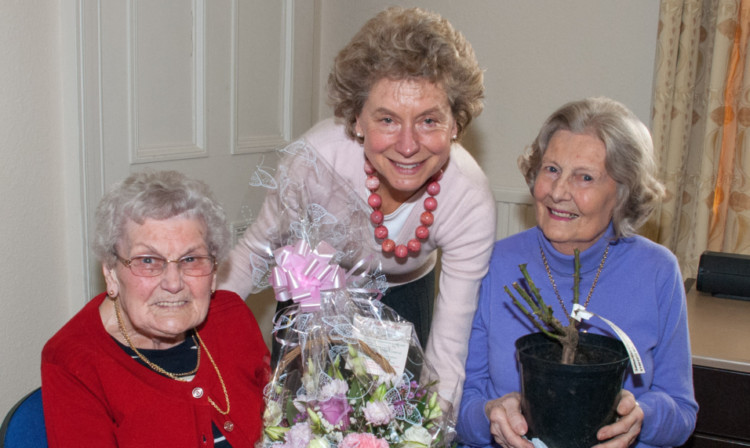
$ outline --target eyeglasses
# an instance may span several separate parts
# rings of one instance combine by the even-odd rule
[[[176,260],[169,260],[156,256],[139,256],[129,259],[125,259],[114,253],[115,257],[124,265],[129,268],[134,275],[146,277],[153,277],[161,275],[166,269],[168,263],[176,263],[180,272],[188,276],[199,277],[208,275],[214,272],[216,265],[216,261],[214,257],[208,256],[186,256]]]

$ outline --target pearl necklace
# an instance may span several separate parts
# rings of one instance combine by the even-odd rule
[[[570,316],[565,304],[561,297],[551,272],[548,262],[541,244],[539,246],[542,259],[549,279],[553,287],[554,291],[561,306],[567,317]],[[605,263],[610,246],[607,245],[598,268],[593,282],[583,307],[587,308]]]
[[[365,159],[364,170],[367,175],[365,186],[370,192],[368,203],[373,210],[370,217],[371,222],[375,225],[374,234],[376,239],[383,240],[381,245],[383,253],[393,253],[398,258],[406,258],[410,253],[417,253],[421,248],[421,241],[429,237],[429,227],[434,221],[433,211],[437,208],[438,203],[434,196],[440,193],[439,181],[442,176],[442,169],[431,178],[427,186],[429,197],[425,199],[423,205],[425,210],[420,217],[421,225],[415,229],[415,238],[410,239],[406,245],[402,244],[397,245],[393,240],[388,238],[388,229],[383,225],[384,215],[380,208],[382,204],[382,198],[376,192],[380,185],[380,181],[374,168],[369,160]]]
[[[207,397],[208,402],[221,414],[226,416],[230,410],[230,403],[227,389],[217,365],[200,336],[197,329],[193,331],[198,343],[198,362],[195,369],[190,372],[180,374],[176,374],[169,372],[147,359],[133,344],[124,326],[120,310],[118,297],[115,297],[114,302],[115,312],[119,330],[133,352],[145,363],[153,370],[175,380],[184,382],[188,380],[181,376],[186,376],[197,372],[200,362],[200,351],[202,347],[214,368],[222,388],[227,405],[225,410],[221,409],[210,397]],[[227,430],[232,431],[226,427],[233,424],[227,421],[224,426]]]

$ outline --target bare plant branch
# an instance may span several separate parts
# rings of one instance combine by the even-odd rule
[[[568,326],[563,325],[561,321],[554,317],[552,308],[545,303],[537,287],[531,278],[526,268],[527,264],[520,264],[519,268],[527,284],[528,291],[515,282],[511,285],[526,303],[526,307],[512,292],[506,285],[504,289],[511,298],[514,304],[532,321],[533,325],[547,336],[556,340],[562,345],[563,353],[561,363],[566,364],[573,364],[579,340],[578,329],[579,323],[571,316],[567,316]],[[578,304],[580,297],[580,252],[575,248],[573,299],[573,304]]]

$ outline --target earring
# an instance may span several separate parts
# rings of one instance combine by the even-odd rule
[[[362,138],[364,137],[362,133],[358,132],[356,134],[357,139],[358,138]]]

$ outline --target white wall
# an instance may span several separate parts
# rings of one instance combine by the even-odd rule
[[[0,216],[0,341],[0,417],[19,397],[39,384],[39,354],[44,343],[76,310],[83,292],[80,158],[75,54],[75,0],[45,1],[0,0]],[[397,3],[431,8],[443,14],[472,41],[481,65],[486,68],[486,109],[472,127],[465,143],[482,164],[495,188],[525,189],[514,163],[517,155],[532,140],[543,119],[563,102],[591,95],[608,95],[626,103],[647,123],[649,116],[658,6],[655,0],[524,0],[422,0]],[[330,115],[323,88],[333,56],[368,18],[392,2],[377,0],[318,0],[319,12],[318,118]]]
[[[564,102],[596,95],[605,95],[626,103],[647,125],[650,119],[652,79],[654,63],[659,2],[652,0],[527,0],[523,1],[501,0],[408,0],[385,2],[381,0],[322,0],[320,36],[321,40],[319,86],[323,88],[332,62],[337,52],[366,20],[388,5],[417,6],[435,11],[447,18],[471,42],[481,66],[486,69],[485,76],[486,95],[484,112],[469,128],[464,144],[480,163],[496,189],[526,189],[525,184],[516,166],[516,158],[533,139],[545,118]],[[331,114],[322,93],[319,102],[318,117],[325,117]]]
[[[75,86],[65,85],[63,54],[70,40],[63,39],[61,24],[61,8],[58,2],[0,0],[0,155],[0,325],[0,417],[20,396],[40,385],[39,362],[42,345],[71,316],[70,297],[80,290],[80,238],[80,206],[76,192],[68,194],[71,180],[75,190],[78,158],[76,146],[71,144],[77,137],[64,130],[71,119],[75,128],[75,112],[71,118],[65,112],[70,97],[63,91],[75,91]]]

